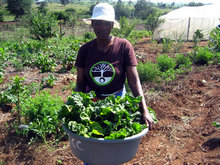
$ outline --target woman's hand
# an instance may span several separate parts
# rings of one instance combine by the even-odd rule
[[[148,109],[146,113],[146,111],[142,113],[142,117],[145,124],[146,122],[146,124],[149,128],[149,130],[152,130],[153,128],[153,124],[155,123],[151,116],[150,115]]]
[[[148,110],[147,107],[144,96],[142,88],[138,74],[136,67],[137,66],[128,66],[127,68],[126,66],[126,71],[128,83],[130,88],[132,92],[134,97],[141,96],[142,98],[140,105],[141,109],[142,117],[144,121],[151,130],[152,128],[153,123],[154,125],[154,121],[150,115]]]

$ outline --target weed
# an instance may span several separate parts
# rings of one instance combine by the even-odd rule
[[[173,44],[173,41],[171,39],[167,38],[163,38],[162,41],[162,53],[168,53],[170,50]]]

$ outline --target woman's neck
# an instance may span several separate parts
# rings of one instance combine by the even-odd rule
[[[110,35],[108,39],[97,39],[99,38],[96,39],[97,47],[99,51],[103,51],[106,52],[113,43],[113,38],[115,38],[111,36]]]
[[[110,42],[111,44],[112,37],[110,36],[107,38],[96,38],[96,41],[99,46],[104,46],[109,44]]]

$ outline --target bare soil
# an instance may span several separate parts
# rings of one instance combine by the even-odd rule
[[[159,121],[147,135],[142,138],[138,151],[135,157],[123,165],[192,165],[201,164],[220,165],[220,130],[212,125],[214,120],[220,122],[220,65],[210,65],[208,66],[193,67],[191,72],[179,75],[177,79],[169,83],[153,84],[149,84],[143,85],[143,88],[148,106],[154,109],[157,114]],[[11,105],[5,107],[1,107],[0,114],[0,164],[5,165],[55,165],[59,164],[68,165],[82,165],[83,163],[72,154],[70,147],[69,141],[65,139],[57,145],[49,144],[36,143],[29,145],[27,139],[17,136],[14,131],[9,129],[11,124],[15,120],[15,116],[10,112],[12,109]],[[139,61],[155,61],[157,54],[160,53],[161,48],[151,44],[147,38],[135,46],[135,50]],[[49,73],[39,73],[39,69],[29,68],[20,72],[15,71],[14,69],[9,67],[6,71],[6,76],[5,84],[12,77],[16,75],[25,77],[27,83],[36,82],[40,83],[41,79]],[[58,78],[54,87],[50,89],[52,94],[60,95],[65,100],[70,93],[70,90],[62,90],[66,87],[70,86],[70,81],[75,80],[75,76],[68,73],[58,74],[55,76]],[[184,44],[180,51],[186,53],[192,51],[192,43],[189,42]],[[207,45],[207,42],[200,42],[201,46]]]

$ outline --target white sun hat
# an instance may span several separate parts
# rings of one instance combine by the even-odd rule
[[[115,20],[115,12],[114,8],[110,5],[106,3],[100,3],[96,5],[93,9],[92,17],[87,19],[83,19],[84,22],[90,25],[91,25],[91,20],[101,20],[114,22],[114,26],[112,27],[117,28],[119,29],[120,27],[119,23]]]

